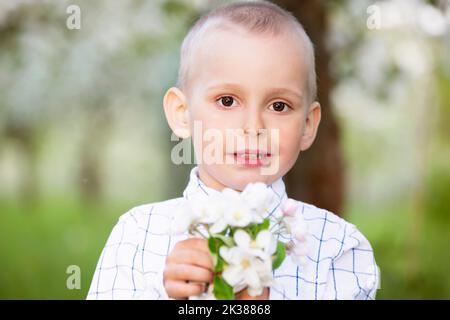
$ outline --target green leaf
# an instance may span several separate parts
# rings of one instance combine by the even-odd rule
[[[218,261],[218,259],[220,256],[219,254],[215,253],[211,253],[211,254],[213,261],[213,265],[216,266]]]
[[[262,223],[261,225],[260,223],[260,230],[265,230],[269,229],[270,223],[270,221],[267,217]]]
[[[273,261],[272,266],[273,270],[277,269],[282,263],[284,261],[285,257],[285,245],[283,242],[279,241],[278,241],[277,245],[277,249],[274,256],[273,257]]]
[[[226,246],[230,247],[235,245],[234,240],[230,237],[220,234],[213,234],[213,237],[221,240]]]
[[[211,237],[208,240],[208,245],[209,249],[212,254],[217,254],[221,245],[221,240],[217,238]]]
[[[248,228],[250,235],[252,239],[255,239],[257,234],[259,231],[259,226],[256,224],[252,224],[248,226]]]
[[[234,298],[233,288],[220,276],[216,276],[214,279],[214,287],[213,292],[216,299],[223,300],[233,300]]]
[[[216,259],[214,261],[214,272],[217,273],[221,273],[223,271],[224,267],[224,259],[218,254],[217,256],[216,254]]]
[[[257,236],[260,231],[269,229],[270,224],[270,220],[267,218],[265,219],[264,219],[262,223],[258,224],[250,224],[246,229],[250,235],[251,235],[252,239],[256,239]]]

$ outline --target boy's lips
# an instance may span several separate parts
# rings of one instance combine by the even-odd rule
[[[232,154],[236,163],[243,166],[251,168],[254,167],[259,167],[265,165],[270,157],[273,156],[269,152],[261,150],[256,150],[244,149],[246,150],[237,151],[233,153]]]

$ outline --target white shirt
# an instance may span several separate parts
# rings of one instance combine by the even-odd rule
[[[169,218],[175,207],[184,205],[187,199],[199,201],[218,191],[207,186],[198,178],[198,167],[194,167],[190,174],[190,180],[183,193],[183,197],[135,207],[120,217],[118,222],[113,229],[101,254],[90,288],[87,299],[168,299],[163,284],[163,274],[166,258],[178,241],[186,239],[188,235],[172,235],[168,232]],[[287,256],[280,267],[274,271],[275,284],[270,288],[270,299],[374,299],[378,283],[379,275],[372,249],[368,241],[354,226],[330,212],[299,201],[297,214],[301,214],[308,225],[308,245],[309,251],[304,265],[298,266]],[[280,178],[270,186],[277,196],[266,215],[272,221],[281,215],[280,205],[287,197],[283,180]],[[279,240],[286,242],[291,239],[281,236]]]

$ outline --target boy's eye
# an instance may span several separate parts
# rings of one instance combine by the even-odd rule
[[[289,108],[286,103],[282,102],[274,102],[269,109],[278,112],[284,112],[288,111],[288,107]]]
[[[234,99],[233,97],[229,96],[224,96],[219,99],[220,103],[225,107],[231,107],[233,105]]]

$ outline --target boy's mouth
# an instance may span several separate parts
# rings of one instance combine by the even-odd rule
[[[253,150],[245,149],[247,150],[237,151],[232,154],[237,164],[242,165],[246,167],[259,167],[265,165],[267,161],[267,159],[271,157],[271,153],[265,151],[259,150]]]

